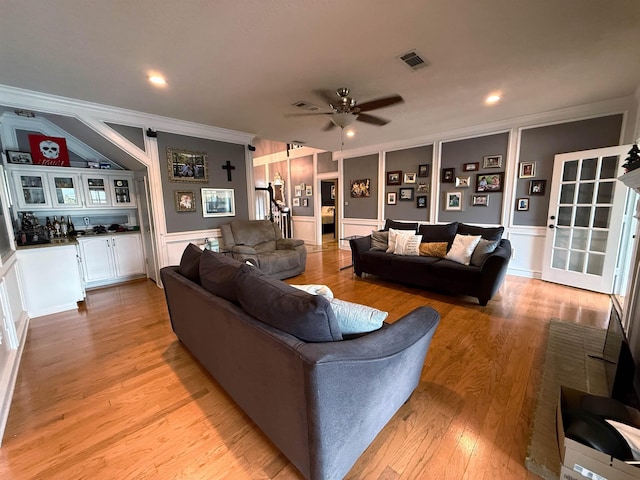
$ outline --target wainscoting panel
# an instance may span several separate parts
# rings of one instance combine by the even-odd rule
[[[511,242],[513,250],[512,258],[509,264],[508,274],[532,278],[541,278],[542,267],[546,230],[544,227],[523,227],[513,228],[509,229],[508,237]]]
[[[342,223],[343,238],[358,235],[365,236],[370,235],[372,230],[377,230],[381,229],[385,222],[380,223],[375,219],[345,219]],[[340,240],[340,249],[350,249],[349,242],[346,240]]]
[[[303,240],[306,244],[317,245],[322,243],[320,239],[319,243],[316,234],[316,218],[307,216],[292,216],[293,228],[293,236],[294,238]]]
[[[168,265],[179,265],[183,251],[189,243],[193,243],[199,246],[204,245],[204,238],[218,238],[221,246],[222,246],[222,241],[220,229],[212,229],[209,230],[186,232],[167,234],[164,238],[164,243],[166,250],[166,257],[168,260]]]

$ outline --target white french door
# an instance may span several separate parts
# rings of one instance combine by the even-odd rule
[[[626,197],[628,189],[617,179],[623,172],[620,166],[630,148],[629,145],[555,155],[550,199],[542,276],[543,280],[604,293],[612,293],[622,229]]]

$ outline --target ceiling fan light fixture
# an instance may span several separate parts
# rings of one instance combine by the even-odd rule
[[[349,113],[334,113],[330,115],[330,121],[335,125],[341,128],[345,128],[355,122],[357,118],[357,115]]]

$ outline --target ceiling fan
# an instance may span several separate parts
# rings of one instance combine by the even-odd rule
[[[401,103],[404,101],[401,96],[396,94],[376,99],[359,104],[353,97],[349,96],[350,91],[349,88],[340,88],[335,91],[336,98],[331,92],[321,91],[316,91],[328,103],[331,110],[330,112],[323,112],[300,114],[290,114],[285,116],[328,115],[330,122],[323,130],[327,131],[337,126],[343,129],[357,120],[362,122],[380,126],[386,125],[390,120],[365,113],[363,113]]]

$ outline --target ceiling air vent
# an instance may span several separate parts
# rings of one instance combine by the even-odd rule
[[[424,59],[413,50],[396,57],[400,60],[413,71],[429,66],[429,62]]]
[[[310,111],[314,111],[319,110],[319,107],[304,101],[294,102],[293,106],[297,106],[296,107],[305,109]]]

